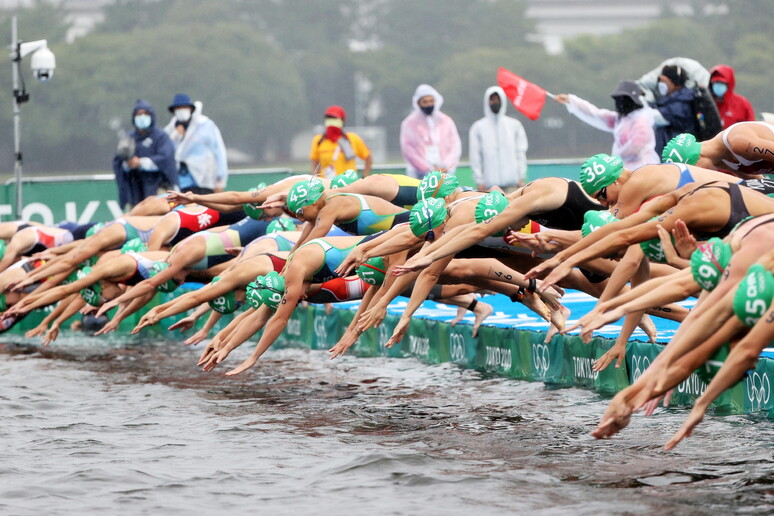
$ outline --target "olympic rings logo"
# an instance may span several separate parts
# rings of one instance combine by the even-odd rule
[[[455,333],[451,333],[449,340],[449,347],[450,357],[452,362],[459,362],[465,359],[465,339],[463,335]]]
[[[550,353],[547,345],[541,343],[541,344],[532,344],[532,351],[533,365],[539,377],[545,376],[550,366]]]
[[[651,364],[649,357],[636,355],[632,355],[632,375],[631,382],[634,383],[645,371]]]
[[[751,404],[751,408],[754,412],[762,409],[764,405],[768,403],[770,398],[770,382],[767,373],[759,374],[758,372],[754,372],[747,377],[745,383],[746,387],[747,397]]]
[[[317,341],[324,344],[327,342],[327,332],[325,322],[325,317],[317,316],[314,320],[314,325],[315,332],[317,336]]]

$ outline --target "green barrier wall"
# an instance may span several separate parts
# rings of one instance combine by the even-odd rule
[[[514,379],[544,382],[548,387],[557,388],[575,386],[611,395],[627,386],[641,375],[662,349],[662,345],[633,341],[628,344],[625,363],[620,368],[610,367],[599,373],[591,371],[593,363],[613,345],[610,339],[596,338],[587,346],[578,336],[556,336],[548,343],[544,343],[545,333],[487,326],[482,326],[477,337],[473,338],[471,325],[451,326],[445,322],[414,317],[402,341],[391,349],[383,348],[398,321],[398,316],[388,315],[380,327],[366,331],[348,353],[358,356],[414,357],[429,364],[452,362],[460,366]],[[322,307],[311,305],[297,308],[275,346],[326,350],[341,337],[354,316],[355,311],[335,309],[329,316]],[[774,399],[771,395],[771,380],[774,376],[774,359],[760,359],[755,370],[741,382],[721,396],[714,404],[718,412],[732,414],[762,412],[774,418]],[[181,338],[181,334],[165,330],[184,315],[164,319],[163,323],[146,329],[139,336],[129,336],[130,332],[147,308],[121,322],[116,336],[127,341],[138,341],[151,337]],[[706,384],[694,373],[676,388],[671,402],[675,405],[690,405],[706,388]],[[8,332],[5,338],[13,340],[39,324],[51,308],[31,313]],[[147,307],[171,299],[171,294],[158,294]],[[215,331],[223,327],[232,319],[232,315],[222,317]]]
[[[23,203],[22,219],[35,221],[50,225],[66,220],[82,224],[92,221],[109,221],[122,215],[117,199],[117,190],[112,174],[102,174],[93,176],[57,177],[34,179],[25,179],[22,185]],[[245,191],[261,182],[271,183],[293,174],[306,173],[287,169],[256,169],[251,171],[232,171],[229,177],[228,188],[232,190]],[[535,161],[528,164],[528,176],[529,180],[549,176],[557,176],[578,179],[580,162],[547,162]],[[16,184],[11,183],[0,186],[0,221],[9,221],[15,219]],[[457,170],[461,185],[475,187],[470,167],[461,165]],[[405,169],[401,166],[376,166],[373,172],[404,173]]]

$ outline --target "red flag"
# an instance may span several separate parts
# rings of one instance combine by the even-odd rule
[[[540,115],[542,109],[546,99],[546,91],[538,85],[531,83],[516,75],[502,67],[498,69],[497,80],[499,85],[504,91],[506,95],[511,101],[516,109],[532,120],[536,120]]]

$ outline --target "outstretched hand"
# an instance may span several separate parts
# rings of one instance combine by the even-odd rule
[[[411,272],[420,270],[426,268],[434,262],[432,260],[426,257],[422,257],[414,256],[403,264],[398,266],[394,267],[393,271],[393,275],[397,276],[401,276],[407,274]]]

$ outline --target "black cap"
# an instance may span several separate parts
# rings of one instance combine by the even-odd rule
[[[643,93],[641,89],[636,82],[629,80],[622,80],[617,86],[615,90],[611,93],[611,97],[629,97],[637,106],[643,107],[644,105],[641,97]]]

